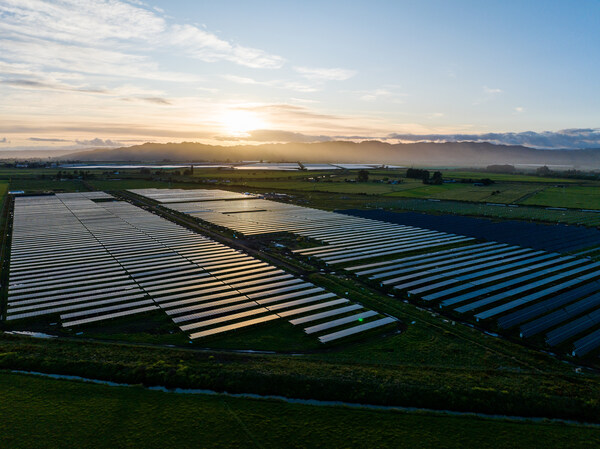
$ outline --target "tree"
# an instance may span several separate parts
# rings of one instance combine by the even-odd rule
[[[443,184],[443,180],[442,173],[439,171],[435,171],[437,172],[434,172],[430,183],[434,185],[439,185]]]
[[[536,170],[536,174],[539,176],[548,176],[551,174],[551,170],[545,165],[545,166],[540,167]]]
[[[430,174],[429,171],[420,169],[409,168],[406,173],[406,177],[409,178],[416,179],[420,179],[422,180],[425,185],[429,182],[429,178]]]
[[[369,176],[369,172],[366,170],[360,170],[358,173],[357,178],[357,182],[368,182]]]

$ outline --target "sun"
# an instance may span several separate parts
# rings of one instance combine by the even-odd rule
[[[225,132],[229,135],[237,136],[246,134],[250,131],[263,128],[265,127],[265,123],[255,112],[239,109],[225,110],[219,120],[219,121]]]

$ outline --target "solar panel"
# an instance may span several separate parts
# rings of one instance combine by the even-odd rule
[[[63,322],[63,327],[68,327],[91,323],[100,321],[107,320],[130,315],[143,313],[160,309],[157,306],[153,305],[152,306],[148,306],[131,310],[91,317],[79,320],[68,322]]]
[[[350,323],[355,322],[362,322],[363,319],[371,317],[377,315],[377,312],[371,311],[361,313],[357,314],[327,322],[321,324],[308,327],[304,329],[305,333],[310,334],[319,332]]]
[[[530,337],[559,324],[582,313],[586,312],[590,309],[596,308],[600,306],[600,293],[596,293],[596,294],[575,303],[562,309],[541,317],[536,320],[532,321],[521,326],[520,337]]]
[[[379,320],[374,321],[363,324],[339,331],[335,332],[325,335],[319,337],[319,339],[322,343],[326,343],[353,335],[383,326],[389,324],[396,322],[393,318],[386,317]]]
[[[186,325],[180,326],[182,330],[186,331],[203,327],[210,326],[224,322],[228,321],[232,321],[236,320],[250,316],[270,312],[265,308],[258,308],[247,311],[234,314],[231,314],[217,318],[202,321],[193,323]]]
[[[199,332],[192,333],[190,337],[192,339],[196,339],[205,337],[221,333],[240,329],[245,327],[252,326],[275,320],[279,318],[277,315],[268,315],[266,316],[236,323]]]
[[[364,308],[358,304],[354,304],[349,306],[344,307],[303,317],[291,320],[289,321],[294,325],[298,325],[336,315]],[[318,304],[314,306],[305,307],[300,309],[295,309],[288,314],[280,313],[279,316],[290,316],[308,312],[319,309],[350,302],[346,299],[339,299],[341,300],[330,301],[330,302]]]
[[[328,293],[319,295],[286,302],[273,305],[267,306],[268,309],[272,311],[276,311],[278,310],[305,304],[322,300],[336,297],[336,295],[332,293]]]
[[[575,349],[573,350],[572,355],[577,356],[581,356],[585,355],[595,349],[600,347],[600,329],[597,330],[574,342]]]

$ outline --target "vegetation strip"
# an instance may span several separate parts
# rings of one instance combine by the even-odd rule
[[[162,386],[145,386],[146,390],[175,394],[204,395],[211,395],[227,397],[266,400],[275,400],[292,404],[296,404],[325,407],[345,407],[359,409],[377,410],[384,411],[417,412],[439,415],[466,416],[483,418],[492,420],[557,423],[589,427],[600,429],[600,424],[596,423],[567,420],[555,418],[515,416],[507,415],[496,415],[472,412],[460,412],[454,411],[412,407],[388,406],[350,402],[292,398],[278,395],[264,395],[249,393],[235,393],[221,392],[213,390],[196,389],[169,388]],[[139,387],[139,385],[123,383],[119,383],[84,377],[69,375],[52,374],[32,371],[7,370],[11,373],[43,377],[59,380],[77,381],[115,387]]]
[[[346,361],[358,357],[351,352],[345,358],[335,354],[296,357],[292,356],[201,352],[172,348],[148,347],[118,344],[66,341],[61,339],[41,340],[3,334],[0,338],[0,368],[80,376],[120,383],[164,386],[168,388],[199,389],[263,395],[277,395],[308,399],[362,403],[368,398],[368,403],[376,405],[438,409],[489,414],[556,418],[585,422],[600,422],[600,405],[589,398],[600,395],[595,376],[558,373],[554,375],[481,368],[468,369],[434,364],[405,363],[393,365],[366,360],[361,363]]]

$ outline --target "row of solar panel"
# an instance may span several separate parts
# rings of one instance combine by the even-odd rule
[[[527,321],[537,320],[531,329],[548,330],[547,343],[553,345],[578,337],[573,343],[575,354],[580,355],[600,347],[600,338],[587,338],[596,332],[595,315],[588,314],[597,307],[596,294],[600,292],[596,280],[600,276],[599,265],[585,258],[579,258],[502,243],[491,242],[474,244],[471,238],[458,234],[448,234],[416,227],[339,214],[270,201],[255,199],[248,201],[200,201],[170,204],[169,208],[247,235],[278,232],[290,232],[324,242],[324,246],[295,250],[296,254],[317,258],[328,264],[345,266],[354,261],[397,257],[393,259],[348,268],[353,272],[428,301],[438,301],[441,307],[452,307],[456,312],[473,314],[476,320],[498,319],[498,326],[506,328],[523,323],[521,334],[525,337],[532,335]],[[570,244],[565,246],[558,237],[538,232],[539,236],[531,234],[531,240],[560,250],[589,244],[589,235],[573,232]],[[477,224],[469,222],[464,230],[476,236]],[[557,333],[552,335],[554,327],[572,318]],[[424,253],[397,259],[399,253]],[[163,197],[178,194],[167,190],[162,192]],[[554,310],[566,304],[573,306],[567,310]],[[142,191],[133,192],[144,195]]]
[[[165,220],[126,203],[112,202],[97,204],[79,196],[60,195],[56,197],[19,198],[15,206],[14,254],[10,277],[9,320],[60,313],[64,326],[75,326],[160,309],[165,310],[186,331],[203,328],[190,336],[197,338],[283,317],[304,315],[318,309],[325,310],[319,320],[350,313],[340,304],[349,302],[345,299],[332,299],[334,295],[241,253],[193,233]],[[342,327],[341,332],[350,334],[373,327],[371,323],[360,323],[357,319],[331,324],[328,328]],[[331,341],[341,337],[326,335],[318,336],[323,341]],[[48,242],[43,247],[35,244],[41,240]],[[248,320],[247,317],[269,314]],[[388,324],[389,320],[383,320],[378,325]],[[292,296],[299,299],[287,301]]]

